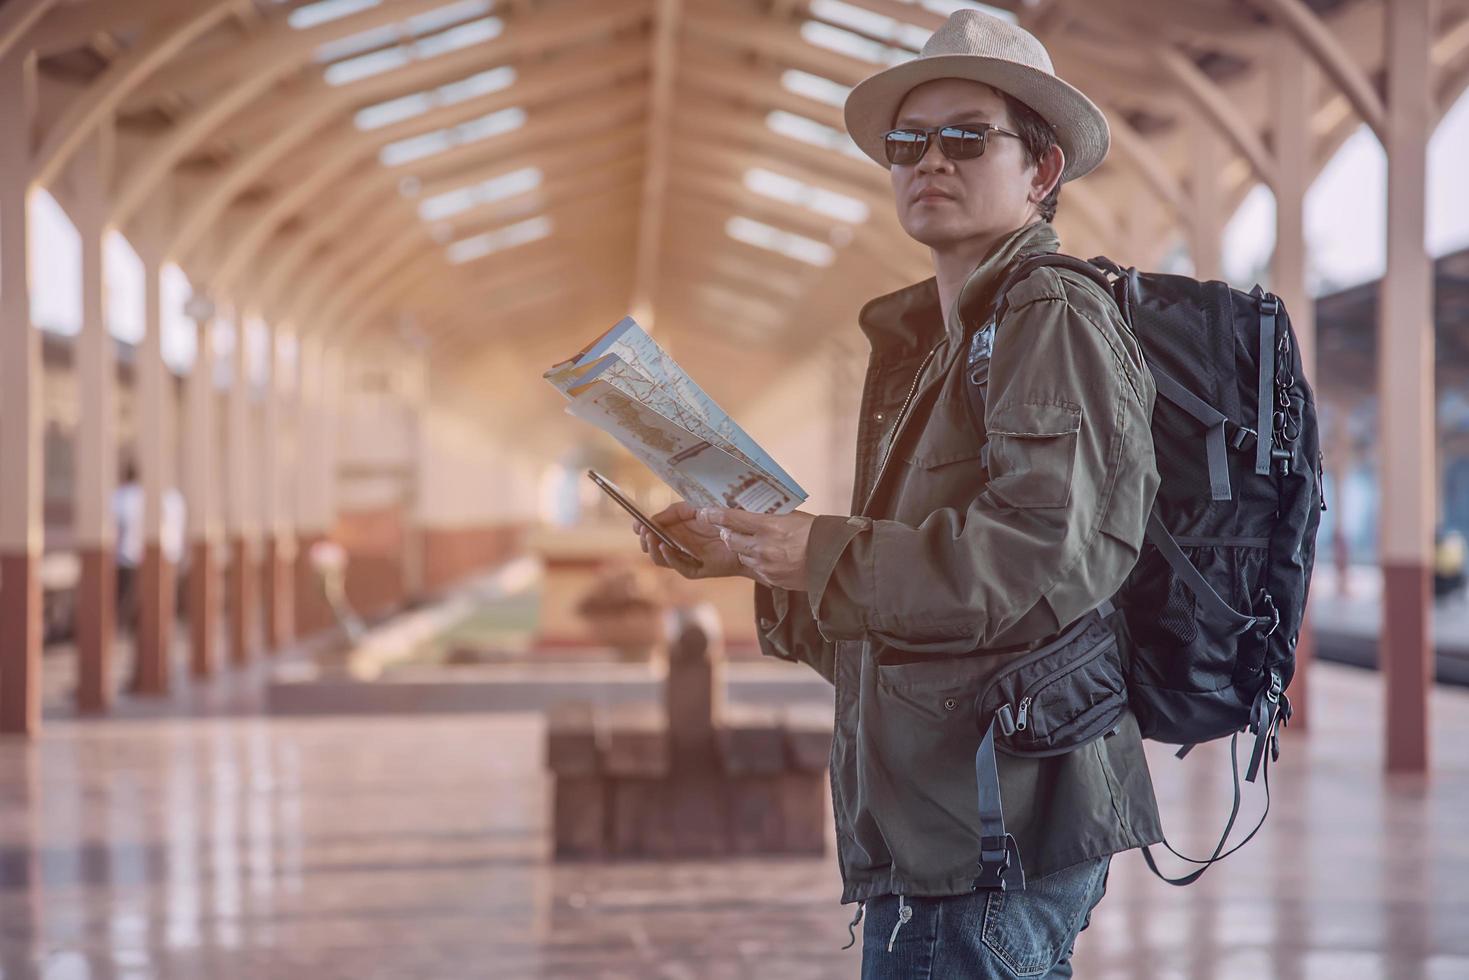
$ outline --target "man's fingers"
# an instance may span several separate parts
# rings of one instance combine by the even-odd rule
[[[758,540],[755,536],[726,529],[722,529],[721,538],[731,551],[742,556],[748,555],[753,557],[757,554]]]
[[[656,514],[652,515],[652,520],[665,527],[675,524],[696,520],[698,515],[697,509],[685,501],[677,501]]]
[[[745,533],[759,532],[769,526],[770,517],[763,515],[759,515],[734,508],[704,508],[699,513],[700,517],[707,522],[714,525]]]

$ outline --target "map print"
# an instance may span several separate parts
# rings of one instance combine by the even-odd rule
[[[602,429],[616,439],[683,498],[694,505],[735,507],[757,513],[784,514],[798,507],[809,496],[728,415],[723,412],[631,318],[625,318],[573,358],[559,362],[542,374],[569,402],[567,412]]]

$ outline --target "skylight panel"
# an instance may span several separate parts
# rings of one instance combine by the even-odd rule
[[[882,37],[891,37],[895,22],[893,18],[836,0],[810,0],[809,11],[811,16],[838,24],[856,31]]]
[[[338,86],[356,81],[404,66],[410,62],[411,56],[408,49],[402,46],[373,52],[365,55],[337,62],[328,66],[323,73],[325,80],[329,85]]]
[[[462,0],[462,2],[450,3],[427,12],[407,18],[404,22],[410,32],[415,35],[426,34],[459,22],[489,13],[493,6],[492,0]]]
[[[551,218],[542,215],[525,221],[450,244],[446,249],[448,260],[456,265],[548,237],[552,230]]]
[[[380,0],[320,0],[320,2],[308,4],[291,11],[287,17],[288,24],[294,29],[304,29],[335,20],[379,5]]]
[[[817,21],[807,20],[801,26],[801,37],[812,45],[876,64],[895,64],[913,57],[911,52],[886,45],[835,26]]]
[[[400,32],[399,25],[386,25],[319,45],[312,56],[317,63],[327,63],[336,62],[372,49],[394,44],[398,41]]]
[[[823,77],[795,69],[789,69],[782,73],[781,84],[786,90],[838,108],[842,107],[850,91],[849,87]]]
[[[781,230],[772,226],[740,216],[734,216],[726,224],[726,232],[731,238],[817,267],[828,267],[835,261],[835,250],[828,244]]]
[[[782,110],[774,110],[766,116],[767,127],[777,133],[812,145],[845,153],[858,159],[866,159],[864,155],[846,133],[824,125],[813,120]]]
[[[970,0],[918,0],[918,5],[930,11],[947,17],[956,11],[962,9],[976,9],[988,14],[1013,23],[1017,21],[1016,15],[1012,11],[991,5]],[[904,2],[913,4],[914,0],[904,0]]]
[[[434,108],[451,105],[507,88],[514,83],[516,76],[515,70],[508,66],[502,66],[428,90],[373,105],[360,110],[355,117],[356,126],[362,130],[370,130],[420,115]]]
[[[807,209],[835,220],[850,224],[859,224],[866,221],[869,215],[869,207],[858,199],[813,185],[761,168],[756,168],[746,172],[744,180],[746,187],[755,192],[782,202]]]
[[[332,63],[325,69],[324,76],[330,85],[342,85],[397,68],[416,60],[424,60],[490,40],[499,36],[503,30],[503,21],[492,16],[455,26],[393,47]],[[413,32],[404,24],[394,29],[411,36]]]
[[[430,58],[457,50],[498,37],[503,32],[503,21],[497,18],[489,17],[462,24],[423,38],[415,43],[414,50],[415,56],[420,59]]]
[[[426,199],[420,203],[418,210],[420,217],[427,221],[439,221],[479,206],[491,203],[528,192],[540,186],[543,174],[538,168],[530,167],[495,176],[477,184],[460,188]]]
[[[524,125],[526,114],[522,108],[512,107],[451,127],[389,143],[379,152],[379,160],[384,166],[393,167],[440,153],[451,148],[481,141],[516,129]]]
[[[508,66],[500,66],[438,87],[437,92],[442,104],[448,105],[464,101],[471,98],[502,90],[513,84],[516,78],[515,68]]]
[[[432,109],[437,103],[434,97],[429,93],[416,93],[364,108],[355,114],[354,121],[359,130],[371,130],[420,115]]]

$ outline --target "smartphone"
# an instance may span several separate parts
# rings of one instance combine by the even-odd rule
[[[620,506],[650,530],[653,535],[666,546],[677,553],[686,561],[695,567],[702,567],[702,561],[676,541],[626,497],[614,483],[590,468],[587,472],[588,477]]]

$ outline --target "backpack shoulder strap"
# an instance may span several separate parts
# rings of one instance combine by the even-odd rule
[[[994,308],[993,319],[998,323],[1008,311],[1008,292],[1035,271],[1041,268],[1051,267],[1069,270],[1085,277],[1098,285],[1107,296],[1114,297],[1113,284],[1106,271],[1098,263],[1104,262],[1115,268],[1109,260],[1099,259],[1091,262],[1060,253],[1048,253],[1029,257],[1016,264],[1001,282],[999,288],[995,291],[993,303]],[[1125,319],[1128,312],[1123,309]]]
[[[1010,268],[993,294],[987,315],[980,320],[977,328],[966,333],[966,340],[971,346],[967,368],[967,393],[973,419],[981,433],[985,428],[986,402],[989,367],[988,363],[993,336],[988,343],[978,343],[979,335],[992,330],[1008,312],[1008,294],[1012,289],[1038,269],[1048,267],[1068,269],[1092,280],[1109,296],[1113,295],[1112,281],[1108,277],[1108,269],[1122,275],[1117,266],[1103,257],[1090,262],[1060,253],[1043,253],[1023,258]],[[987,469],[987,445],[984,462]]]

